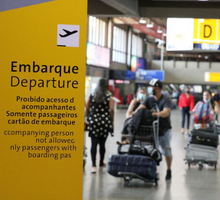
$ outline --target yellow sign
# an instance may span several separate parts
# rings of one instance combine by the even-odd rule
[[[216,44],[220,44],[220,21],[217,19],[194,19],[194,43],[203,43]]]
[[[87,14],[87,0],[40,0],[31,0],[18,1],[12,5],[6,0],[1,2],[0,15],[1,57],[0,61],[1,75],[0,83],[1,89],[0,124],[0,196],[2,200],[77,200],[82,199],[83,150],[84,101],[85,81],[86,42]]]
[[[205,72],[205,82],[220,82],[220,72]]]

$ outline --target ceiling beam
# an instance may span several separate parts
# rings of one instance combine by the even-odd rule
[[[156,17],[163,18],[173,17],[188,18],[212,18],[217,19],[215,18],[220,18],[220,11],[219,13],[220,7],[220,3],[218,2],[200,2],[202,1],[194,2],[188,2],[184,1],[184,2],[177,1],[173,2],[169,1],[163,1],[161,2],[148,0],[148,1],[144,0],[140,0],[139,3],[140,12],[141,16],[146,17],[153,17],[158,18]]]
[[[126,16],[138,17],[140,16],[139,11],[139,9],[138,0],[101,0],[101,1],[110,6],[118,10],[124,14]]]
[[[124,14],[120,11],[104,3],[99,0],[88,0],[88,15],[98,16],[109,17],[114,16],[112,17],[119,16],[123,16]]]

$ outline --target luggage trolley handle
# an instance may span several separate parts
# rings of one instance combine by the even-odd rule
[[[219,135],[219,131],[217,131],[217,127],[216,120],[218,119],[218,115],[214,112],[213,123],[212,121],[213,125],[214,133],[215,134]],[[218,124],[218,121],[217,122]]]
[[[153,124],[153,128],[154,140],[154,144],[157,149],[159,148],[159,135],[158,137],[159,133],[159,120],[158,119],[154,121]]]
[[[158,150],[159,146],[159,116],[157,116],[157,121],[156,119],[153,123],[153,130],[155,141],[154,139],[155,143],[155,146]],[[157,104],[155,104],[156,111],[159,112],[160,112],[159,108]]]

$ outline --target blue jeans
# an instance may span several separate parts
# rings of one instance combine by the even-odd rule
[[[161,147],[162,154],[167,157],[173,156],[172,155],[171,148],[171,144],[172,134],[171,129],[168,129],[165,133],[164,135],[159,137],[159,143]]]
[[[182,107],[181,114],[182,112],[182,128],[184,128],[185,124],[185,116],[187,116],[187,129],[189,129],[190,123],[190,107]]]

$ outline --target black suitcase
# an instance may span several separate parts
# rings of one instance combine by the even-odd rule
[[[193,130],[191,133],[190,140],[190,144],[197,144],[209,146],[216,147],[218,146],[219,140],[218,135],[210,132],[199,130]]]
[[[151,158],[146,156],[134,155],[112,155],[109,157],[107,170],[110,175],[117,177],[123,177],[123,175],[121,173],[127,174],[126,173],[130,174],[131,172],[134,176],[131,178],[137,178],[142,177],[143,179],[150,180],[157,180],[157,172],[156,174],[157,169],[156,162]],[[137,177],[135,176],[136,174],[137,176]]]

